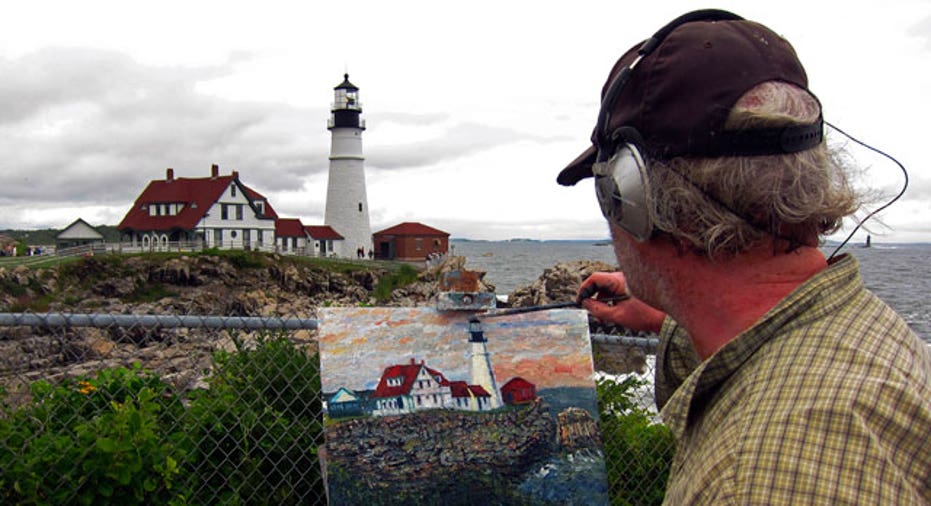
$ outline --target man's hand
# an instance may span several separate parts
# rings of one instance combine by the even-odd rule
[[[666,316],[664,312],[650,306],[635,297],[613,304],[603,300],[629,295],[625,278],[622,272],[596,272],[587,278],[580,286],[577,297],[578,303],[594,317],[603,321],[617,324],[633,330],[644,331],[658,333]]]

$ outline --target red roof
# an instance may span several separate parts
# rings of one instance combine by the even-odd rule
[[[162,180],[152,180],[139,196],[118,226],[119,230],[152,231],[168,231],[176,229],[193,230],[199,222],[231,184],[238,184],[251,201],[260,200],[264,201],[264,214],[258,217],[277,218],[277,215],[263,195],[239,183],[236,175],[199,178],[177,178]],[[183,204],[183,209],[176,215],[150,216],[149,206],[153,204]]]
[[[253,201],[260,201],[264,202],[264,213],[261,217],[276,219],[279,217],[276,212],[268,201],[266,197],[245,185],[242,185],[248,198]]]
[[[324,225],[322,226],[305,226],[304,228],[308,235],[317,240],[326,240],[330,239],[341,240],[345,238],[342,236],[329,226]]]
[[[275,220],[275,237],[306,237],[306,233],[303,225],[299,219],[295,218],[279,218]]]
[[[469,385],[469,389],[475,397],[492,397],[481,385]]]
[[[510,380],[501,387],[502,392],[505,391],[514,389],[515,390],[531,388],[536,388],[533,384],[527,381],[520,377],[515,377]]]
[[[374,233],[373,235],[385,235],[408,236],[444,236],[448,237],[450,234],[417,222],[404,222],[402,223]]]
[[[151,230],[166,231],[174,229],[192,230],[234,180],[233,175],[210,178],[179,178],[171,180],[152,180],[136,200],[117,228],[121,230]],[[150,216],[148,206],[163,203],[183,203],[184,207],[176,216]]]
[[[492,397],[481,385],[469,385],[464,381],[455,381],[449,383],[451,393],[453,398],[470,397],[470,396],[479,397]]]
[[[442,385],[450,385],[450,383],[440,372],[425,366],[422,360],[418,365],[412,357],[410,364],[400,365],[394,365],[387,367],[383,373],[374,393],[371,398],[387,398],[410,394],[412,387],[418,376],[422,367],[426,368],[429,374]],[[402,380],[400,385],[388,386],[388,378],[397,378],[401,376]]]
[[[454,381],[450,383],[451,393],[453,398],[469,397],[469,385],[464,381]]]

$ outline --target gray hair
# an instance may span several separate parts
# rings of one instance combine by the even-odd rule
[[[817,246],[821,236],[835,232],[841,225],[844,217],[851,214],[859,207],[860,197],[849,183],[847,171],[836,153],[830,153],[823,140],[818,147],[791,154],[710,158],[676,158],[666,161],[651,161],[652,217],[656,228],[674,238],[679,244],[712,258],[727,257],[746,251],[771,236],[786,241],[789,250],[801,246]],[[791,84],[774,81],[755,86],[740,98],[728,117],[725,128],[731,130],[813,123],[820,117],[820,105],[811,94]]]

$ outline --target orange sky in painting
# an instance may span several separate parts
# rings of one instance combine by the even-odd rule
[[[470,380],[471,352],[467,315],[455,313],[441,313],[424,308],[330,308],[321,311],[323,323],[319,337],[323,367],[323,381],[331,389],[342,387],[356,388],[373,387],[385,367],[408,363],[412,358],[418,361],[425,360],[428,367],[434,368],[451,380]],[[540,388],[563,387],[593,387],[591,353],[588,346],[587,321],[585,314],[558,310],[482,321],[492,366],[499,386],[518,375]]]
[[[493,365],[498,382],[503,383],[514,377],[519,376],[533,382],[539,388],[545,388],[561,386],[591,386],[592,365],[590,357],[579,354],[565,356],[546,356],[535,359],[523,358],[513,364],[505,360],[500,360],[506,357],[492,356]]]

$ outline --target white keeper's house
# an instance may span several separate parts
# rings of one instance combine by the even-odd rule
[[[165,251],[169,250],[211,248],[274,251],[290,254],[318,255],[321,249],[306,247],[314,242],[298,219],[280,218],[265,197],[241,182],[237,170],[228,175],[220,175],[218,165],[212,165],[210,177],[196,178],[175,178],[173,168],[167,168],[165,180],[151,180],[117,227],[121,234],[121,243],[132,249]],[[326,226],[330,244],[342,240],[338,233]],[[287,231],[287,237],[279,237],[276,231]]]

